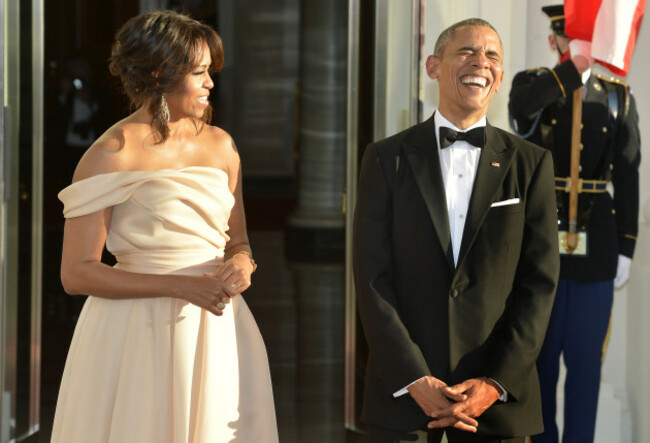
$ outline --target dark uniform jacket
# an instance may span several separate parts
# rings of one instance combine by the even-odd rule
[[[445,192],[432,117],[425,122],[369,146],[363,156],[354,224],[354,271],[359,311],[369,348],[369,354],[362,419],[368,424],[400,431],[412,431],[423,427],[430,420],[408,394],[394,399],[393,393],[424,376],[431,375],[452,385],[474,377],[491,377],[508,391],[508,401],[495,403],[479,417],[478,433],[508,437],[541,433],[542,426],[539,384],[535,363],[544,338],[553,303],[559,269],[552,162],[550,153],[505,131],[486,125],[486,144],[481,153],[468,211],[457,264],[454,264]]]
[[[582,143],[580,178],[588,180],[611,180],[614,190],[614,199],[607,193],[579,193],[578,227],[588,230],[588,256],[562,256],[560,278],[571,279],[585,282],[612,279],[616,276],[618,253],[632,258],[636,240],[638,219],[640,140],[635,102],[626,84],[592,74],[584,87]],[[569,60],[551,69],[540,68],[518,73],[513,80],[508,110],[514,119],[517,132],[531,141],[552,151],[554,159],[556,177],[570,177],[572,102],[573,91],[582,85],[581,78],[573,63]],[[568,211],[568,192],[558,191],[558,213],[561,224],[566,222]]]

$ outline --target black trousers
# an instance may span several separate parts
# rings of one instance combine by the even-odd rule
[[[505,438],[488,436],[471,433],[454,429],[436,429],[411,433],[402,433],[384,428],[374,427],[368,427],[367,440],[368,443],[399,443],[412,441],[416,441],[425,434],[427,435],[427,443],[439,443],[445,432],[449,443],[525,443],[527,437]]]

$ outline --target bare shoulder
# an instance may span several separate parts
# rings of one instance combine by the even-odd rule
[[[208,139],[206,144],[209,146],[210,156],[223,165],[228,171],[235,171],[239,169],[240,159],[239,153],[234,140],[228,132],[216,126],[205,126],[205,135]]]
[[[143,139],[150,130],[144,125],[134,122],[127,118],[112,126],[95,141],[85,153],[78,164],[73,177],[73,182],[78,181],[96,175],[113,172],[132,170],[135,163],[134,146],[141,144]]]

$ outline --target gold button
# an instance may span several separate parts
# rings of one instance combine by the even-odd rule
[[[607,127],[605,126],[602,127],[602,132],[605,133],[609,132],[608,131]]]
[[[551,122],[552,125],[556,125],[557,124],[557,120],[556,119],[552,119]]]
[[[580,173],[582,171],[582,167],[580,164],[579,169]]]
[[[616,213],[615,209],[612,209],[612,214],[615,215]]]
[[[583,150],[584,148],[584,146],[581,142],[580,146],[580,150]]]

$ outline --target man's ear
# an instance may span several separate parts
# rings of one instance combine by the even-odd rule
[[[552,51],[557,51],[558,48],[557,47],[555,39],[553,34],[549,34],[548,37],[548,42],[550,47]]]
[[[440,61],[440,60],[437,56],[433,55],[429,55],[427,58],[426,63],[426,69],[428,76],[432,79],[436,79],[438,76],[438,68]]]
[[[496,83],[495,92],[498,92],[502,83],[504,76],[504,72],[502,69],[501,72],[499,76],[498,82]]]

